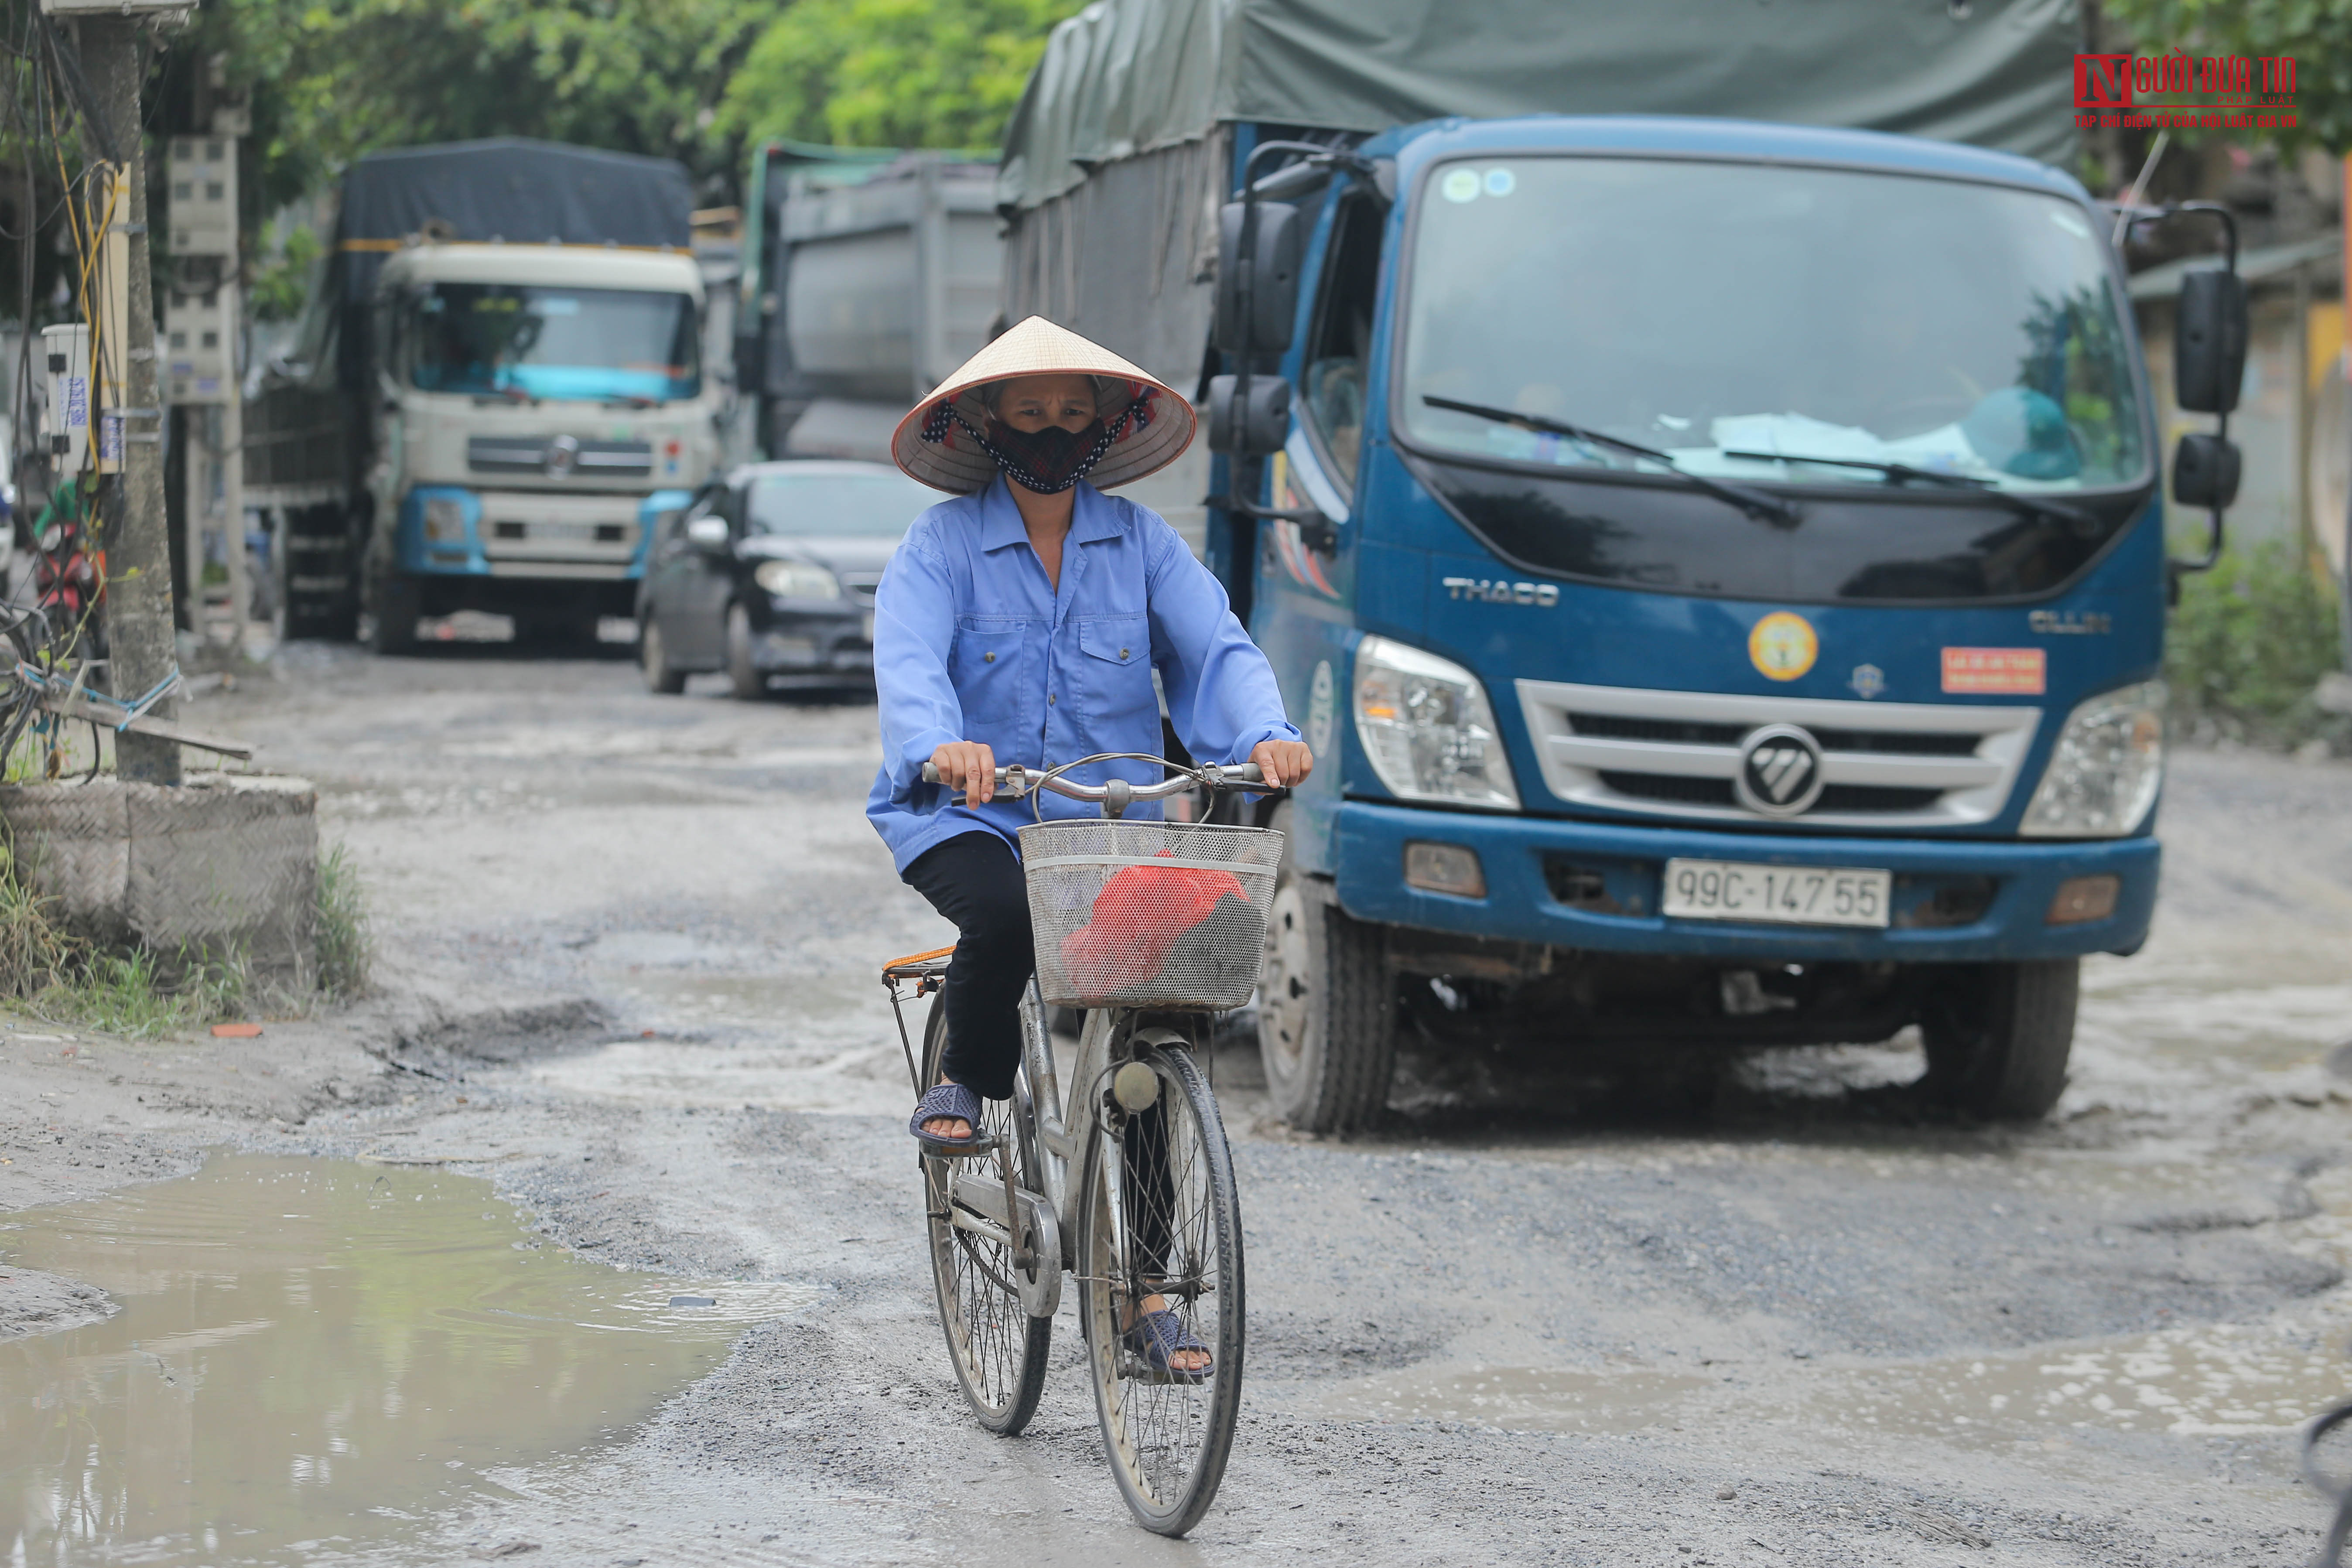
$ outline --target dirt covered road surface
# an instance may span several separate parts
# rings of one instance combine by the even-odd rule
[[[1359,1142],[1297,1139],[1267,1120],[1252,1047],[1216,1053],[1249,1246],[1249,1355],[1241,1431],[1218,1504],[1185,1544],[1135,1530],[1102,1463],[1066,1294],[1045,1405],[1023,1438],[986,1436],[961,1406],[932,1316],[899,1054],[876,972],[880,958],[941,944],[946,928],[897,880],[860,808],[877,757],[871,705],[647,696],[622,660],[546,661],[463,645],[396,660],[296,644],[261,678],[194,703],[189,721],[259,740],[267,764],[317,780],[325,837],[348,846],[373,896],[378,994],[248,1040],[117,1041],[13,1015],[0,1047],[0,1560],[37,1563],[1006,1563],[2301,1564],[2317,1545],[2321,1507],[2293,1478],[2295,1428],[2351,1384],[2352,1085],[2327,1060],[2352,1028],[2352,767],[2198,752],[2177,757],[2163,813],[2167,889],[2149,950],[2089,964],[2072,1088],[2046,1124],[1988,1130],[1927,1115],[1899,1087],[1920,1069],[1915,1042],[1758,1056],[1692,1091],[1686,1064],[1595,1089],[1517,1059],[1411,1061],[1411,1110]]]

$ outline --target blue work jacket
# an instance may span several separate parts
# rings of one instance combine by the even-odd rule
[[[1199,762],[1240,763],[1263,740],[1297,739],[1269,664],[1231,612],[1225,591],[1160,516],[1079,482],[1057,590],[1045,573],[1002,476],[982,491],[933,505],[915,521],[877,586],[874,643],[883,757],[866,809],[901,871],[930,847],[961,833],[994,831],[1018,851],[1017,828],[1035,819],[1031,801],[996,800],[978,808],[952,805],[949,789],[921,782],[921,769],[940,745],[957,740],[988,743],[999,764],[1034,769],[1109,751],[1160,754],[1162,739],[1156,668],[1175,731]],[[1115,773],[1140,784],[1166,776],[1151,763],[1097,763],[1065,776],[1098,784]],[[1100,808],[1048,793],[1038,798],[1045,817],[1096,815]],[[1129,817],[1158,816],[1157,803],[1137,803]]]

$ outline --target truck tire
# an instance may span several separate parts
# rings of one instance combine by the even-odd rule
[[[377,655],[395,655],[413,651],[417,642],[416,627],[421,609],[421,593],[414,577],[397,572],[372,573],[367,577],[365,599],[365,647]]]
[[[1984,1120],[2025,1121],[2041,1119],[2054,1106],[2065,1086],[2079,994],[2079,959],[1970,965],[1958,968],[1921,1019],[1928,1070],[1922,1083],[1931,1099]]]
[[[638,639],[640,668],[647,689],[655,695],[679,695],[685,690],[687,673],[669,663],[657,620],[649,616],[642,622]]]
[[[729,606],[725,629],[726,666],[733,694],[739,700],[755,701],[764,700],[768,689],[766,675],[754,666],[751,649],[751,635],[747,609],[740,603]]]
[[[1322,886],[1292,871],[1286,858],[1270,911],[1258,1005],[1259,1048],[1276,1115],[1298,1131],[1344,1134],[1370,1127],[1385,1109],[1394,1066],[1395,984],[1387,967],[1381,930],[1349,919]]]

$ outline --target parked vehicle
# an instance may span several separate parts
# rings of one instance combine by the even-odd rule
[[[1301,0],[1108,0],[1058,28],[1008,132],[1007,314],[1043,310],[1165,376],[1202,377],[1218,461],[1208,552],[1324,764],[1277,818],[1290,835],[1258,1016],[1272,1099],[1294,1124],[1341,1129],[1381,1110],[1402,1020],[1442,1040],[1523,1033],[1567,1047],[1874,1041],[1920,1026],[1931,1092],[1984,1117],[2041,1116],[2064,1087],[2082,954],[2137,950],[2157,898],[2168,570],[2163,532],[2158,433],[2108,211],[2069,177],[2071,26],[2059,7],[1653,7],[1531,25],[1525,5],[1381,0],[1349,32],[1280,24]],[[2178,403],[2225,416],[2221,431],[2184,438],[2174,493],[2221,521],[2238,461],[2225,437],[2246,342],[2242,290],[2219,269],[2187,298]],[[1434,32],[1447,47],[1403,58],[1366,42]],[[1210,364],[1174,358],[1211,337]]]
[[[373,647],[392,651],[414,640],[417,618],[469,607],[512,616],[520,637],[592,642],[599,616],[629,615],[655,520],[683,506],[717,461],[722,391],[699,363],[704,284],[692,255],[688,177],[677,163],[510,139],[383,153],[358,160],[345,174],[334,244],[311,294],[297,351],[272,369],[247,421],[247,499],[279,515],[279,571],[289,636],[348,637],[363,627]]]
[[[806,689],[871,683],[874,594],[889,558],[914,518],[939,496],[887,464],[822,460],[751,463],[709,484],[658,531],[636,607],[641,664],[650,690],[680,693],[689,673],[724,669],[740,698],[756,699],[775,686]]]
[[[1002,248],[993,201],[994,160],[965,153],[828,147],[773,141],[753,148],[748,166],[736,352],[744,448],[767,456],[887,459],[891,434],[907,405],[984,345],[996,307]]]

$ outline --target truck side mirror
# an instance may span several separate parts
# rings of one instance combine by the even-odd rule
[[[2184,506],[2217,510],[2225,510],[2233,503],[2240,484],[2242,461],[2239,447],[2220,435],[2184,434],[2176,450],[2172,479],[2174,499]]]
[[[1291,385],[1286,380],[1268,374],[1252,377],[1245,411],[1238,408],[1237,377],[1228,374],[1211,378],[1209,398],[1209,447],[1213,452],[1241,456],[1262,456],[1281,450],[1289,435]]]
[[[1234,201],[1221,207],[1214,341],[1220,351],[1236,355],[1281,353],[1289,347],[1297,304],[1303,230],[1297,205],[1263,200],[1255,204],[1255,229],[1247,268],[1243,266],[1242,232],[1246,204]],[[1249,298],[1246,322],[1243,297],[1245,270]]]
[[[2249,338],[2249,317],[2245,283],[2233,270],[2200,269],[2183,275],[2179,300],[2175,336],[2176,403],[2185,411],[2224,415],[2236,407],[2243,377]]]

